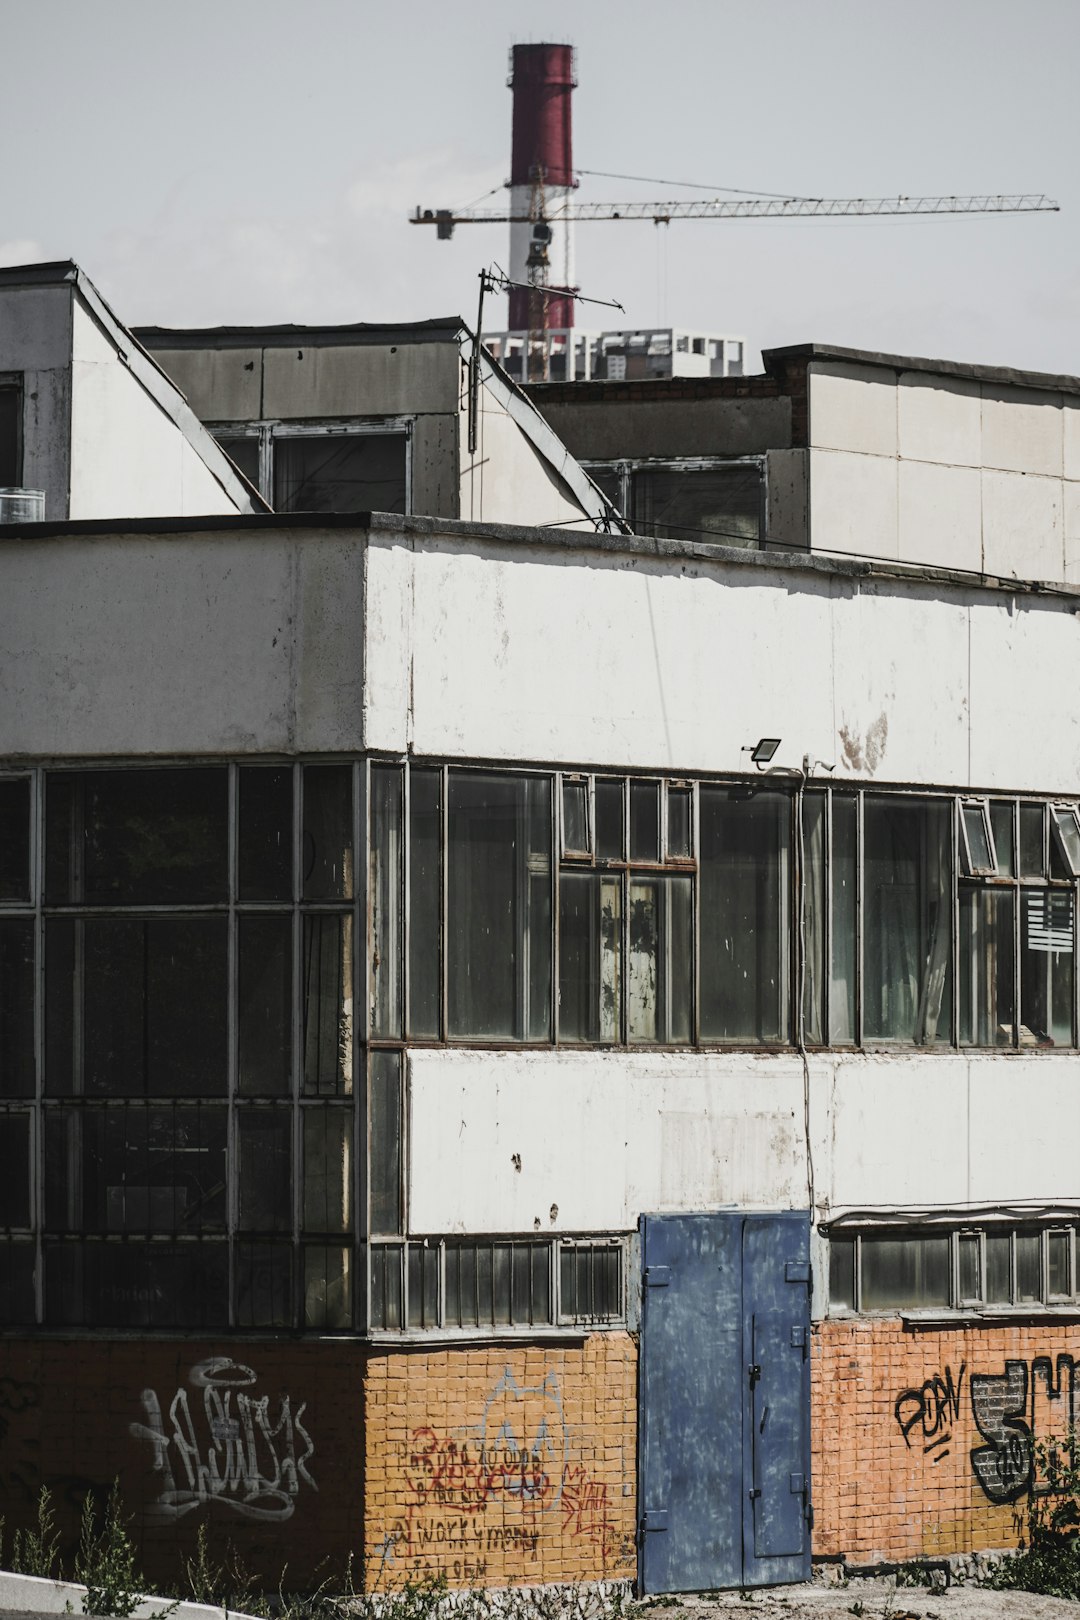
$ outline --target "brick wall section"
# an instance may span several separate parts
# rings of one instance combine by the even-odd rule
[[[383,1586],[424,1574],[444,1574],[451,1585],[576,1581],[632,1576],[635,1568],[636,1478],[636,1346],[628,1334],[596,1334],[574,1345],[485,1345],[404,1351],[371,1356],[365,1380],[366,1442],[366,1567],[368,1585]]]
[[[1031,1444],[1065,1432],[1073,1406],[1074,1356],[1080,1359],[1080,1324],[975,1325],[955,1330],[906,1329],[898,1318],[819,1323],[813,1337],[812,1418],[816,1556],[842,1554],[851,1564],[939,1557],[991,1548],[1015,1547],[1030,1491],[1040,1484]],[[1080,1420],[1080,1369],[1076,1370],[1076,1404]]]
[[[117,1477],[144,1573],[150,1581],[178,1581],[200,1524],[206,1524],[212,1555],[221,1558],[230,1542],[246,1566],[275,1586],[286,1563],[290,1584],[338,1574],[362,1539],[362,1351],[356,1344],[308,1342],[98,1339],[0,1340],[0,1508],[8,1533],[32,1523],[38,1490],[46,1483],[53,1494],[65,1539],[65,1559],[69,1573],[82,1502],[89,1487],[103,1494]]]

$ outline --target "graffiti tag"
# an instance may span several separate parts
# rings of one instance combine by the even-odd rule
[[[219,1501],[245,1519],[284,1521],[292,1515],[302,1482],[318,1490],[307,1465],[315,1446],[302,1421],[306,1402],[293,1412],[289,1395],[281,1395],[276,1414],[271,1414],[269,1397],[246,1392],[257,1382],[255,1371],[224,1356],[206,1359],[191,1368],[188,1382],[197,1395],[193,1414],[187,1388],[177,1388],[164,1419],[156,1391],[146,1388],[141,1397],[147,1421],[130,1423],[131,1435],[153,1446],[153,1468],[163,1476],[160,1494],[153,1510],[158,1516],[175,1519],[210,1501]]]
[[[966,1364],[962,1363],[955,1379],[951,1368],[946,1366],[943,1373],[936,1373],[920,1386],[910,1388],[899,1394],[894,1407],[895,1417],[908,1447],[912,1447],[912,1432],[918,1430],[917,1439],[921,1441],[923,1453],[929,1455],[935,1464],[949,1454],[953,1428],[960,1415],[960,1400]]]

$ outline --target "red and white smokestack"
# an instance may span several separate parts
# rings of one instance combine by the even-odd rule
[[[576,84],[573,46],[557,44],[522,44],[512,47],[510,85],[513,95],[511,186],[511,213],[529,216],[538,186],[542,186],[551,237],[548,245],[549,287],[574,291],[572,226],[564,221],[552,221],[550,215],[570,199],[573,189],[571,95]],[[528,260],[533,231],[531,222],[511,223],[510,256],[510,280],[528,283]],[[509,330],[530,329],[529,292],[512,288],[509,292]],[[574,304],[571,298],[548,297],[546,329],[572,327]]]

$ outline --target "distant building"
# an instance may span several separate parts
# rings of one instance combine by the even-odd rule
[[[523,330],[484,334],[485,346],[513,379],[519,382],[623,381],[677,377],[710,377],[742,376],[744,369],[745,339],[681,328],[648,328],[594,331],[574,327],[533,333]]]

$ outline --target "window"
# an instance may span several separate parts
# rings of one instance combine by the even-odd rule
[[[23,477],[22,454],[22,394],[21,379],[0,376],[0,489],[21,488]]]
[[[266,498],[275,510],[283,512],[356,512],[383,511],[403,514],[410,510],[409,489],[410,423],[397,417],[369,421],[310,424],[268,422],[221,425],[214,430],[218,442],[253,486]]]
[[[701,1040],[761,1044],[785,1041],[789,1036],[790,874],[792,800],[790,794],[778,791],[703,786],[700,790],[701,861]]]
[[[952,891],[948,801],[866,795],[864,807],[864,967],[863,972],[864,1036],[867,1040],[928,1045],[951,1038],[951,901]]]
[[[695,458],[675,461],[632,461],[585,464],[591,476],[639,534],[703,544],[748,549],[760,547],[764,533],[764,459]]]
[[[1076,1224],[1015,1225],[996,1222],[983,1226],[939,1227],[929,1231],[884,1227],[848,1231],[841,1225],[829,1234],[829,1311],[889,1312],[913,1310],[1012,1309],[1073,1304],[1080,1300],[1076,1270]]]

